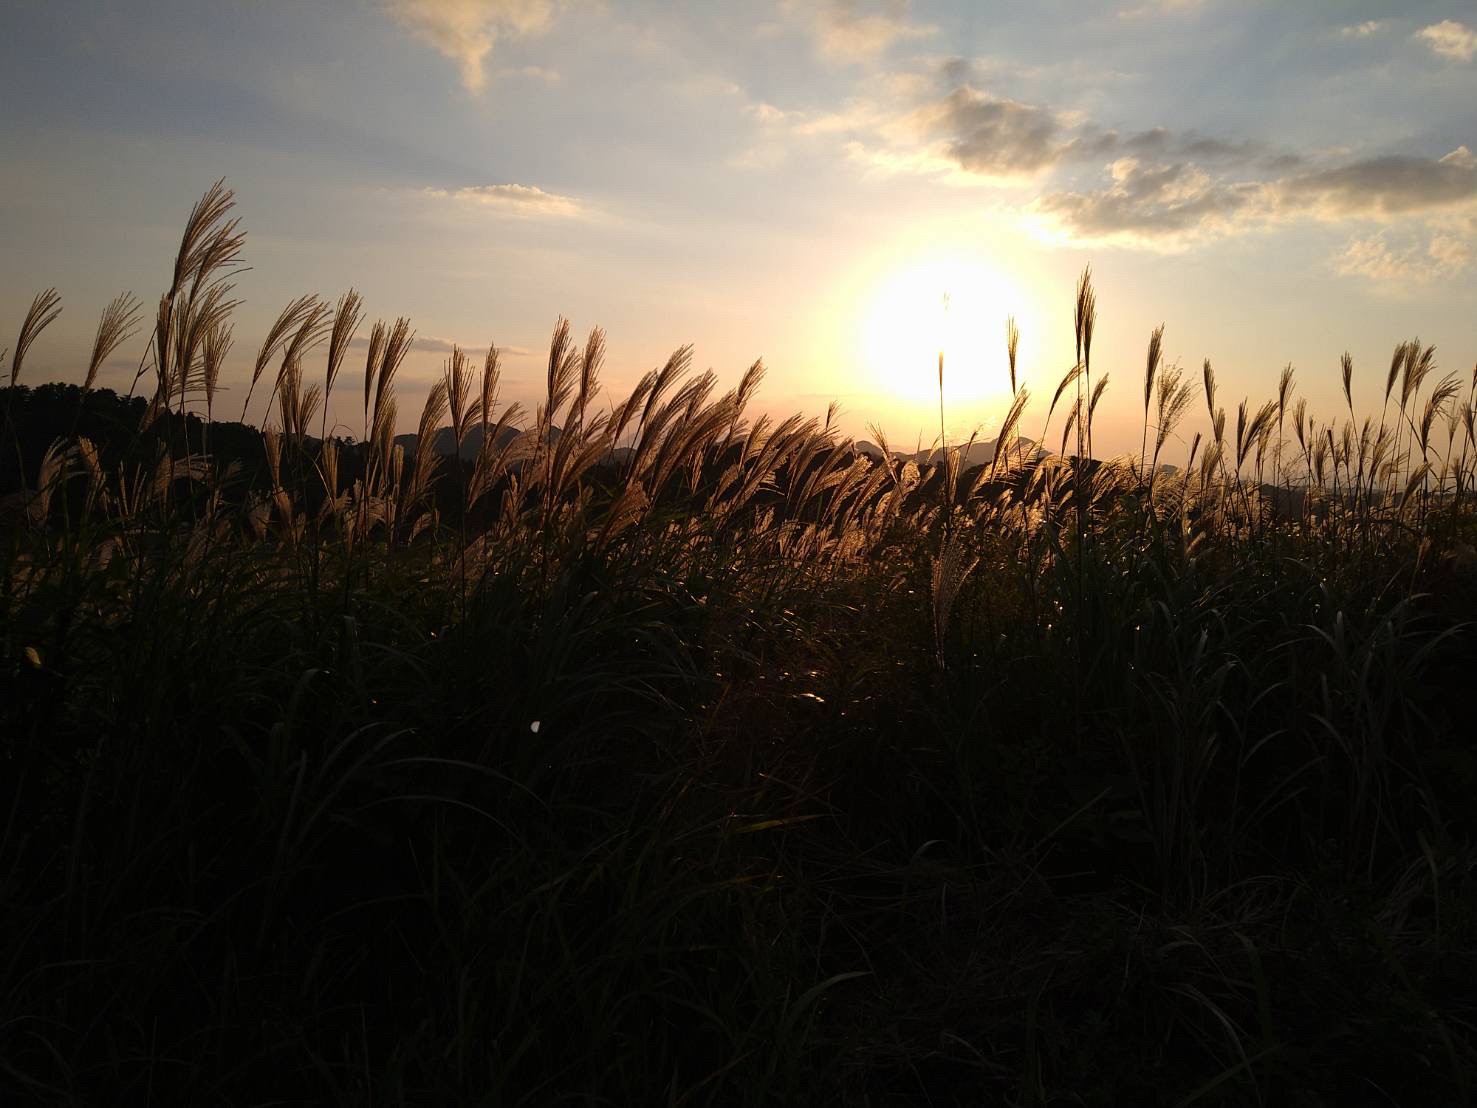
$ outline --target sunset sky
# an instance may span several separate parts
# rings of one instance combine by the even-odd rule
[[[1168,355],[1197,375],[1204,357],[1216,364],[1223,402],[1266,397],[1289,360],[1313,409],[1335,414],[1339,354],[1352,351],[1361,397],[1378,402],[1391,347],[1414,334],[1437,346],[1441,371],[1472,372],[1477,336],[1477,3],[1215,0],[845,2],[841,0],[664,3],[611,0],[407,0],[228,4],[5,1],[0,51],[0,347],[9,346],[33,292],[55,284],[67,309],[34,349],[23,380],[75,379],[100,308],[120,290],[158,297],[189,205],[219,176],[235,189],[248,239],[231,384],[237,386],[271,316],[295,294],[360,289],[371,317],[411,316],[421,339],[400,380],[407,425],[453,341],[480,355],[490,340],[507,349],[507,399],[536,400],[546,339],[558,314],[609,331],[608,389],[621,391],[683,342],[727,384],[759,356],[770,367],[759,405],[780,414],[840,402],[848,434],[879,420],[899,445],[936,432],[935,350],[946,345],[950,436],[1002,415],[1005,316],[1019,320],[1024,381],[1038,398],[1022,429],[1035,435],[1055,383],[1072,362],[1072,287],[1084,264],[1093,266],[1101,312],[1093,368],[1112,375],[1097,437],[1098,453],[1138,447],[1144,342],[1163,321]],[[127,388],[143,339],[106,369],[101,384]],[[360,432],[352,386],[341,386],[343,431]]]

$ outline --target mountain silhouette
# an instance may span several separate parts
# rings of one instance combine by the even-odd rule
[[[985,440],[972,443],[963,453],[962,464],[965,469],[989,463],[994,459],[998,440]],[[895,459],[914,462],[921,465],[928,462],[937,455],[937,450],[932,448],[915,452],[893,451],[892,455]],[[877,445],[867,440],[858,440],[852,445],[855,452],[878,461],[883,458],[883,450]],[[1023,437],[1017,440],[1027,456],[1036,450],[1035,441]]]
[[[474,460],[480,452],[485,432],[481,424],[477,424],[467,429],[458,453],[453,430],[449,425],[439,428],[434,434],[432,448],[434,455],[451,456],[457,453],[464,460]],[[503,427],[499,433],[494,446],[501,447],[523,435],[531,432],[515,427]],[[414,454],[419,436],[413,432],[395,436],[394,443],[403,446],[407,454]],[[556,426],[550,428],[549,438],[551,442],[557,442],[562,433],[561,429]]]

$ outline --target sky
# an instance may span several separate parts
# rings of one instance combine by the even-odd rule
[[[841,430],[865,438],[874,423],[909,448],[938,436],[937,355],[945,350],[946,429],[951,439],[997,426],[1009,399],[1004,336],[1007,315],[1020,325],[1020,382],[1034,394],[1022,430],[1035,436],[1056,383],[1074,360],[1072,309],[1076,276],[1091,265],[1099,306],[1093,374],[1110,376],[1094,437],[1098,454],[1138,449],[1149,332],[1164,323],[1166,356],[1195,378],[1210,358],[1224,403],[1267,398],[1287,362],[1314,413],[1341,409],[1339,355],[1353,353],[1357,403],[1378,405],[1392,347],[1413,335],[1436,345],[1440,370],[1471,374],[1477,349],[1477,2],[1336,0],[690,0],[305,0],[252,3],[0,0],[0,257],[0,347],[9,346],[34,291],[55,285],[66,310],[31,351],[22,381],[80,380],[99,311],[123,289],[151,302],[166,286],[181,227],[193,201],[221,176],[235,192],[247,239],[228,395],[243,396],[249,362],[271,319],[295,295],[360,290],[370,318],[410,316],[419,339],[399,379],[406,430],[455,342],[479,358],[492,341],[504,351],[505,399],[536,402],[554,320],[607,329],[606,390],[619,395],[683,343],[728,386],[758,357],[769,369],[756,407],[781,415],[839,404]],[[145,346],[141,335],[105,368],[98,384],[127,390]],[[353,385],[342,384],[332,413],[343,434],[362,431]]]

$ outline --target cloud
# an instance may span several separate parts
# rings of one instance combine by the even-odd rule
[[[547,192],[537,187],[510,183],[462,187],[454,190],[430,187],[421,190],[423,195],[435,199],[485,207],[516,216],[566,218],[586,214],[583,205],[575,198]]]
[[[1413,38],[1427,46],[1438,55],[1460,61],[1471,61],[1477,53],[1477,32],[1456,21],[1450,19],[1425,27],[1415,33]]]
[[[821,144],[846,152],[847,157],[858,162],[880,164],[894,150],[914,151],[920,141],[919,123],[898,106],[897,77],[887,74],[871,82],[868,94],[848,101],[836,110],[816,113],[800,109],[785,109],[768,102],[749,103],[744,110],[756,125],[757,139],[730,159],[731,166],[754,169],[771,169],[785,160],[798,147]]]
[[[495,75],[500,78],[521,78],[541,81],[548,84],[556,84],[562,81],[562,76],[558,71],[536,65],[527,65],[519,67],[499,69]]]
[[[846,112],[801,123],[812,133],[829,124],[848,133],[848,151],[876,168],[988,181],[1028,178],[1067,162],[1095,161],[1100,164],[1125,157],[1143,161],[1264,165],[1277,158],[1284,173],[1300,161],[1296,155],[1276,154],[1264,144],[1250,141],[1230,141],[1193,132],[1176,132],[1160,127],[1128,133],[1103,128],[1051,108],[996,94],[984,86],[979,68],[959,58],[939,64],[931,78],[893,74],[877,99],[861,101]]]
[[[1272,154],[1264,144],[1248,141],[1230,141],[1204,136],[1194,132],[1176,133],[1160,126],[1123,136],[1116,130],[1101,131],[1089,125],[1080,128],[1078,134],[1061,149],[1061,157],[1079,160],[1097,160],[1124,155],[1136,158],[1167,158],[1222,163],[1250,162],[1259,159],[1277,159],[1285,166],[1301,160],[1297,155]]]
[[[486,344],[476,343],[460,343],[440,337],[416,335],[412,341],[411,350],[419,352],[449,354],[455,349],[460,349],[469,355],[476,351],[484,351]],[[498,349],[501,355],[509,357],[525,357],[534,355],[535,351],[523,347],[498,345]],[[357,334],[350,344],[351,348],[367,350],[368,340],[364,334]]]
[[[552,0],[385,0],[388,11],[421,39],[459,65],[461,82],[468,92],[480,93],[486,85],[485,63],[500,37],[538,33],[552,20]]]
[[[1466,268],[1472,258],[1471,238],[1445,234],[1433,236],[1427,248],[1427,254],[1443,272],[1457,272]]]
[[[982,92],[962,84],[922,114],[927,131],[944,136],[944,155],[966,171],[992,177],[1005,177],[1031,174],[1052,165],[1062,153],[1057,117],[1049,110]]]
[[[824,142],[874,173],[914,175],[953,185],[985,184],[1023,189],[1042,179],[1052,183],[1017,211],[1053,237],[1082,242],[1104,242],[1161,250],[1179,250],[1196,241],[1298,221],[1424,224],[1428,231],[1443,225],[1456,236],[1434,248],[1446,258],[1461,241],[1463,220],[1477,227],[1477,158],[1463,145],[1443,157],[1384,155],[1354,159],[1328,151],[1278,149],[1264,142],[1155,127],[1137,130],[1106,129],[1079,114],[1004,96],[988,88],[979,64],[957,59],[907,71],[873,76],[862,93],[833,113],[813,114],[758,102],[747,109],[763,133],[763,158],[751,154],[737,164],[769,167],[793,141]],[[1089,166],[1104,167],[1106,178],[1090,179]]]
[[[926,37],[934,33],[934,27],[911,24],[907,18],[908,0],[888,0],[882,11],[862,11],[860,0],[828,0],[813,10],[813,30],[820,55],[829,60],[847,62],[867,61],[884,53],[898,40]]]
[[[1033,209],[1070,238],[1174,249],[1196,239],[1302,218],[1327,221],[1370,220],[1385,222],[1407,217],[1431,219],[1477,210],[1477,159],[1463,146],[1443,157],[1384,156],[1359,160],[1331,168],[1271,178],[1216,178],[1194,162],[1150,163],[1126,156],[1109,165],[1110,184],[1095,191],[1060,191],[1038,198]],[[1370,240],[1363,240],[1350,264],[1375,265]],[[1437,255],[1451,259],[1462,240],[1447,236],[1435,247]]]
[[[1342,37],[1349,38],[1368,38],[1382,31],[1385,26],[1384,21],[1376,20],[1369,20],[1359,23],[1342,27],[1339,32]]]
[[[1335,263],[1336,271],[1342,276],[1361,277],[1375,282],[1398,284],[1423,283],[1452,276],[1466,269],[1472,260],[1471,246],[1464,240],[1449,234],[1435,234],[1423,247],[1419,245],[1391,248],[1386,234],[1353,239]]]
[[[1461,204],[1477,199],[1477,158],[1463,145],[1440,159],[1390,155],[1360,160],[1341,167],[1295,176],[1277,183],[1281,204],[1290,208],[1311,208],[1320,216],[1336,218],[1354,216],[1387,217]]]
[[[1131,8],[1121,9],[1117,12],[1118,19],[1135,20],[1191,12],[1203,6],[1203,0],[1153,0]]]
[[[745,156],[744,164],[773,165],[778,139],[831,142],[852,160],[885,173],[909,173],[962,182],[970,180],[993,182],[1028,177],[1054,164],[1063,150],[1062,123],[1054,112],[1032,104],[995,95],[970,83],[971,71],[964,62],[949,62],[926,74],[896,71],[871,78],[865,92],[834,111],[821,113],[782,109],[766,102],[749,106],[749,114],[764,128],[765,157]]]
[[[1218,183],[1197,166],[1184,162],[1167,165],[1146,164],[1127,156],[1110,164],[1111,185],[1097,192],[1058,192],[1041,196],[1033,207],[1074,238],[1175,249],[1198,236],[1225,230],[1261,202],[1261,185],[1249,182]]]

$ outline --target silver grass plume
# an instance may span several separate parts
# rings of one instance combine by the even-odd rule
[[[84,391],[92,389],[102,365],[119,347],[136,333],[140,324],[141,303],[130,293],[123,293],[113,299],[106,307],[99,321],[83,387]]]
[[[61,313],[61,299],[55,288],[48,288],[35,296],[24,318],[13,352],[9,383],[14,387],[18,380],[24,359],[34,341]]]

